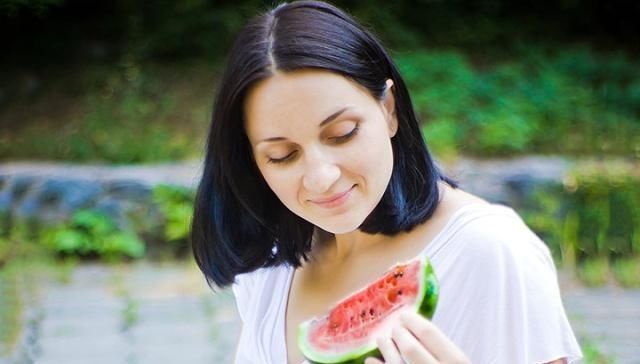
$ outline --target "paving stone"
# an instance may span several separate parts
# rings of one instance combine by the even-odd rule
[[[35,321],[34,331],[35,343],[23,344],[24,355],[38,359],[18,363],[57,364],[116,364],[231,363],[240,327],[232,293],[227,289],[214,294],[208,287],[195,266],[182,264],[161,265],[144,263],[138,263],[126,266],[110,266],[94,264],[82,264],[75,269],[68,285],[52,282],[47,283],[42,301],[30,303],[42,311]],[[574,329],[580,340],[587,340],[606,355],[616,359],[617,363],[640,363],[640,290],[624,290],[614,287],[586,289],[567,280],[560,274],[564,304]],[[126,308],[131,307],[131,322],[125,323]],[[17,364],[7,358],[0,358],[0,364]]]
[[[631,363],[640,363],[640,290],[624,290],[617,287],[608,286],[603,288],[570,290],[563,293],[563,301],[572,323],[572,327],[578,336],[586,339],[605,355],[614,359],[618,363],[624,364]]]

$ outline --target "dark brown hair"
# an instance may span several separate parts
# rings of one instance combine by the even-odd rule
[[[208,138],[203,173],[197,194],[191,236],[195,259],[208,281],[222,287],[232,283],[236,275],[263,267],[290,264],[297,267],[310,251],[314,226],[287,209],[270,189],[256,167],[250,145],[243,129],[243,102],[248,90],[259,81],[272,76],[274,70],[289,72],[301,69],[322,69],[342,75],[365,87],[375,99],[382,99],[388,78],[394,81],[395,108],[399,124],[397,134],[391,139],[394,157],[394,166],[389,184],[380,202],[359,228],[363,233],[392,235],[409,230],[431,217],[439,201],[438,182],[444,181],[457,188],[457,183],[442,174],[434,162],[424,142],[406,86],[391,58],[376,37],[336,7],[320,1],[299,1],[283,4],[250,20],[240,32],[229,55],[225,71],[218,89]]]

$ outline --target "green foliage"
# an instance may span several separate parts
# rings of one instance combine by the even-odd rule
[[[426,143],[429,147],[431,151],[437,153],[440,160],[445,160],[454,158],[456,156],[458,145],[457,145],[460,138],[460,131],[453,120],[446,118],[439,118],[423,125],[421,129]]]
[[[20,284],[19,279],[19,264],[14,263],[0,266],[0,357],[10,353],[15,345],[21,330],[22,299],[20,295],[19,288]]]
[[[636,123],[640,116],[640,72],[631,59],[618,54],[598,56],[587,48],[579,47],[552,52],[534,48],[528,48],[508,62],[499,63],[488,69],[473,69],[461,53],[422,50],[399,53],[396,60],[411,92],[417,111],[427,123],[423,129],[426,139],[436,152],[448,154],[455,149],[478,155],[501,155],[532,152],[589,153],[596,151],[627,154],[634,149],[640,156],[640,124]]]
[[[581,340],[582,342],[581,348],[583,352],[585,364],[612,364],[615,362],[610,358],[603,354],[597,345],[590,340]]]
[[[594,258],[587,259],[577,266],[577,274],[583,283],[591,287],[596,287],[605,285],[608,281],[610,273],[610,265],[609,260],[605,257],[600,257]]]
[[[237,1],[225,4],[221,2],[214,3],[204,0],[193,0],[176,2],[164,0],[151,6],[133,6],[132,10],[139,19],[137,23],[130,23],[128,30],[129,38],[135,42],[137,52],[145,58],[191,54],[198,52],[210,56],[221,57],[220,50],[229,48],[234,35],[244,23],[248,17],[256,11],[261,2],[253,0]]]
[[[11,16],[16,14],[20,9],[28,9],[36,14],[41,16],[45,14],[50,8],[62,5],[66,0],[2,0],[0,3],[0,14],[7,14]]]
[[[7,237],[0,235],[0,267],[8,261],[11,253],[11,248],[12,248],[10,240]]]
[[[122,322],[122,326],[123,330],[127,330],[132,328],[139,320],[139,303],[135,300],[129,296],[125,296],[125,305],[121,312]]]
[[[616,260],[613,264],[613,272],[615,276],[617,281],[624,287],[631,288],[640,288],[640,256],[634,256],[636,257],[622,258]]]
[[[186,140],[175,137],[181,134],[174,134],[171,129],[160,123],[149,122],[164,118],[175,109],[175,103],[171,95],[166,93],[156,82],[143,72],[141,66],[132,61],[123,63],[119,71],[108,76],[100,94],[92,94],[87,97],[85,114],[81,129],[69,135],[66,153],[72,160],[90,160],[98,156],[104,160],[125,163],[163,160],[184,157]]]
[[[143,243],[134,232],[119,230],[109,217],[100,212],[93,210],[82,210],[75,213],[69,223],[50,228],[43,236],[44,242],[56,252],[67,255],[78,255],[83,256],[94,255],[103,256],[109,259],[122,257],[139,258],[144,255],[145,247]]]
[[[460,51],[426,50],[400,51],[394,56],[409,88],[416,109],[423,122],[422,129],[429,147],[440,157],[468,154],[480,156],[498,156],[527,153],[600,154],[640,155],[640,72],[631,58],[618,53],[600,54],[586,47],[545,48],[528,46],[502,60],[479,66],[473,66],[473,57]],[[191,63],[162,65],[145,63],[132,51],[114,68],[96,70],[94,75],[88,76],[76,115],[66,120],[50,120],[55,114],[47,112],[31,118],[45,122],[2,132],[0,147],[0,158],[58,159],[77,161],[106,161],[114,163],[138,163],[185,159],[200,156],[211,107],[213,71],[211,66]],[[16,110],[31,107],[32,100],[26,100],[21,108],[19,99],[14,102]],[[19,119],[7,113],[7,120]],[[53,108],[44,104],[37,109]]]
[[[193,190],[173,185],[157,185],[153,191],[153,200],[159,207],[165,219],[165,237],[167,241],[179,242],[183,242],[187,239],[189,234],[193,210],[194,198],[195,198]]]
[[[20,256],[57,255],[63,258],[68,268],[59,272],[62,281],[68,280],[69,275],[78,259],[87,258],[103,258],[110,262],[122,259],[141,258],[146,254],[150,257],[180,257],[187,251],[195,194],[192,189],[171,185],[157,185],[152,192],[153,207],[141,209],[122,217],[128,219],[125,223],[117,225],[111,217],[97,210],[88,209],[75,212],[69,221],[50,225],[31,224],[27,222],[14,223],[7,232],[0,232],[0,267]],[[142,214],[151,215],[152,223],[136,221]]]
[[[76,97],[74,106],[69,115],[47,112],[33,117],[45,121],[14,130],[8,129],[4,132],[7,143],[0,142],[0,159],[15,158],[42,159],[56,159],[76,161],[103,161],[115,163],[135,163],[185,159],[198,154],[204,141],[200,137],[205,126],[211,97],[210,86],[202,80],[213,71],[204,69],[198,64],[163,66],[145,64],[145,66],[129,58],[113,68],[101,68],[97,70],[80,72],[76,77],[85,77],[84,84],[83,97]],[[57,109],[58,105],[47,105],[47,100],[43,99],[44,106],[34,109]]]
[[[637,282],[640,252],[638,241],[640,234],[640,177],[634,169],[628,170],[611,162],[607,165],[599,164],[587,165],[566,178],[564,185],[560,186],[554,185],[538,189],[524,204],[522,216],[530,227],[547,243],[554,254],[565,267],[577,267],[579,276],[588,284],[596,285],[605,283],[612,267],[618,282],[625,286],[634,286]]]

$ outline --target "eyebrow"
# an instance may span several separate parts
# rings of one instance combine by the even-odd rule
[[[346,106],[337,111],[330,115],[322,121],[319,123],[318,127],[320,128],[327,124],[336,119],[342,114],[350,108],[349,106]],[[286,140],[286,138],[282,137],[274,137],[270,138],[264,139],[255,144],[258,144],[264,142],[269,142]]]

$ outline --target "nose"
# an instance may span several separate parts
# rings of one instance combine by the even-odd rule
[[[341,172],[339,167],[330,159],[326,155],[316,152],[311,155],[308,152],[305,165],[305,171],[303,177],[303,184],[304,188],[311,192],[320,194],[328,191],[335,182],[339,179]]]

